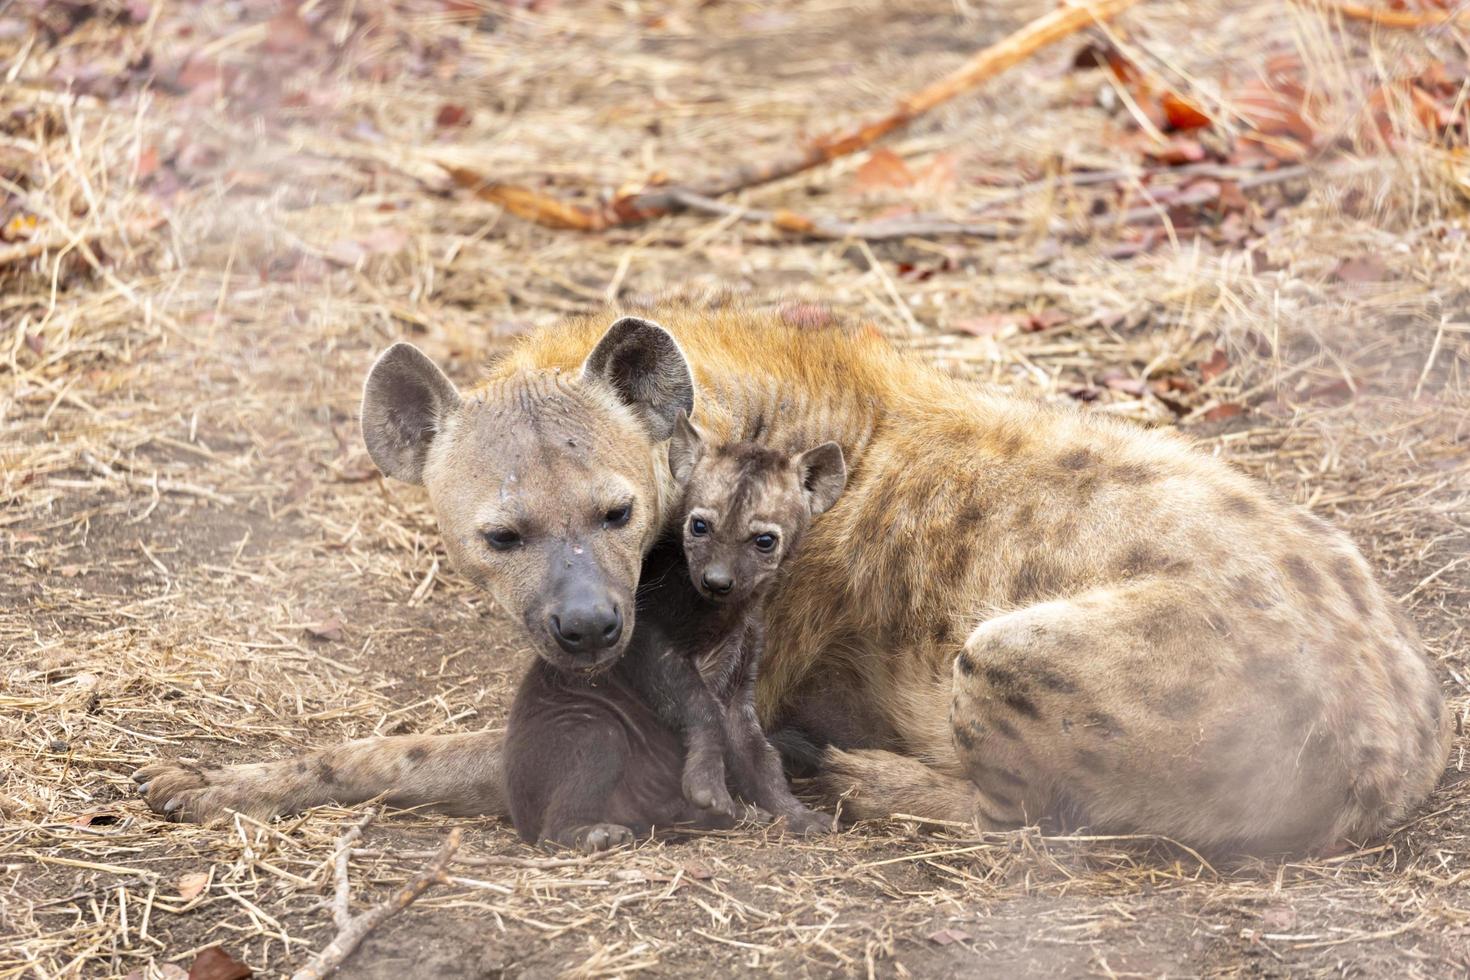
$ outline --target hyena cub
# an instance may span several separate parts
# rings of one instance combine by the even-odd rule
[[[512,818],[521,837],[595,851],[625,843],[657,826],[730,827],[740,812],[727,787],[727,775],[740,799],[771,814],[799,834],[830,828],[831,819],[806,808],[790,792],[778,756],[762,732],[754,709],[754,686],[764,641],[763,606],[784,562],[796,551],[812,518],[831,507],[846,485],[846,467],[840,446],[829,442],[793,456],[748,442],[708,447],[681,411],[669,448],[669,466],[683,490],[681,531],[660,541],[645,559],[636,600],[635,630],[625,654],[611,666],[591,671],[561,670],[538,658],[525,678],[511,710],[506,747],[507,784]]]

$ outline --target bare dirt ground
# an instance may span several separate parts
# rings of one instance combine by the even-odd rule
[[[794,317],[866,319],[953,373],[1182,430],[1351,533],[1414,615],[1460,718],[1470,711],[1470,451],[1470,264],[1466,257],[1466,160],[1450,148],[1402,141],[1316,152],[1296,175],[1251,188],[1234,225],[1207,210],[1119,220],[1176,178],[1142,155],[1129,92],[1071,61],[1088,37],[1069,38],[888,141],[908,176],[864,153],[745,194],[748,205],[855,219],[913,211],[1007,222],[1001,240],[812,241],[736,216],[680,216],[594,235],[536,227],[453,188],[436,160],[583,200],[659,174],[688,181],[866,117],[1049,8],[1036,0],[441,3],[273,2],[0,3],[0,652],[0,977],[177,976],[215,944],[263,977],[290,973],[332,937],[333,842],[360,814],[328,808],[270,825],[176,826],[150,813],[131,792],[129,772],[153,758],[256,759],[366,734],[497,729],[526,656],[507,623],[447,567],[421,492],[377,478],[355,428],[358,386],[377,349],[408,337],[465,382],[517,335],[569,313],[722,290]],[[1470,973],[1470,794],[1461,735],[1441,786],[1411,823],[1354,851],[1285,861],[1202,855],[1159,841],[990,834],[899,819],[799,843],[743,832],[686,838],[553,868],[485,863],[488,856],[538,857],[497,819],[469,820],[455,879],[376,931],[341,973],[350,977],[675,976],[766,972],[801,976],[1449,976]],[[1465,31],[1379,29],[1302,3],[1142,3],[1109,30],[1117,43],[1215,108],[1283,51],[1307,64],[1314,127],[1340,134],[1363,105],[1361,78],[1466,61]],[[349,864],[354,909],[368,908],[424,866],[450,820],[390,812],[368,828]]]

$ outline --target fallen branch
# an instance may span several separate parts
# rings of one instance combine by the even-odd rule
[[[451,831],[429,867],[420,873],[387,901],[340,924],[338,935],[304,967],[293,974],[291,980],[321,980],[336,970],[377,926],[409,906],[433,885],[449,882],[447,867],[461,843],[462,833],[458,827]],[[350,848],[344,848],[339,853],[346,854]]]
[[[891,133],[903,129],[920,116],[1001,73],[1040,50],[1093,23],[1108,20],[1135,4],[1139,0],[1099,0],[1089,5],[1065,6],[1038,18],[999,42],[976,53],[956,70],[919,91],[902,98],[889,114],[844,132],[817,139],[799,151],[771,161],[741,165],[709,181],[682,188],[656,188],[619,195],[600,208],[565,202],[525,187],[492,181],[468,168],[441,164],[456,184],[526,220],[549,227],[594,231],[641,223],[679,209],[680,199],[711,199],[793,175],[865,149]],[[793,229],[810,235],[805,226],[814,223],[804,219]]]
[[[351,923],[350,896],[350,886],[348,868],[352,846],[360,837],[362,833],[378,816],[378,809],[369,808],[360,821],[343,834],[336,844],[334,856],[334,869],[335,891],[332,905],[334,921],[339,931],[346,929]]]
[[[674,211],[689,211],[737,218],[748,222],[769,223],[782,230],[810,238],[831,240],[860,239],[876,241],[916,237],[922,238],[952,236],[997,239],[1013,237],[1017,232],[1009,225],[997,223],[958,222],[936,217],[919,216],[860,222],[850,222],[818,216],[812,217],[785,209],[768,210],[754,209],[727,203],[688,190],[672,189],[667,191]]]
[[[1416,12],[1368,6],[1346,0],[1296,0],[1300,3],[1339,13],[1345,18],[1365,21],[1379,26],[1412,30],[1439,27],[1455,23],[1470,23],[1470,10]]]

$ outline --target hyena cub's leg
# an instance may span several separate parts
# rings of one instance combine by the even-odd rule
[[[427,806],[456,815],[504,814],[505,807],[500,736],[488,732],[437,736],[396,736],[358,740],[291,759],[211,768],[177,763],[157,763],[138,770],[133,776],[151,809],[176,820],[205,823],[236,811],[260,820],[332,802],[350,805],[383,796],[390,805],[401,807]]]

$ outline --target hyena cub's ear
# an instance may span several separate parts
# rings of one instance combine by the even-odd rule
[[[847,478],[845,459],[840,445],[835,442],[827,442],[805,452],[796,458],[796,464],[811,515],[815,516],[824,512],[832,506],[844,490]]]
[[[622,317],[611,326],[584,362],[583,378],[608,383],[623,402],[636,413],[655,441],[665,440],[672,434],[677,413],[681,410],[687,414],[693,411],[694,387],[689,367],[677,343],[665,329],[651,321],[633,317]]]
[[[411,344],[399,341],[382,353],[369,371],[365,384],[361,412],[362,431],[368,452],[375,463],[386,475],[414,484],[423,483],[423,469],[431,443],[442,431],[443,421],[460,406],[461,398],[455,386],[433,361]]]
[[[668,448],[668,455],[670,471],[678,483],[682,484],[688,481],[693,470],[703,456],[705,448],[704,440],[682,408],[677,413]]]

